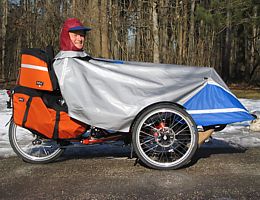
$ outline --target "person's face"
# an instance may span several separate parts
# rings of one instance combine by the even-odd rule
[[[84,45],[85,37],[85,33],[81,31],[77,31],[73,32],[69,32],[69,35],[72,42],[78,49],[83,49]]]

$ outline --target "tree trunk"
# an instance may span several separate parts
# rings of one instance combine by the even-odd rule
[[[181,3],[180,5],[179,0],[176,0],[175,16],[176,22],[176,26],[177,28],[176,33],[176,37],[178,41],[177,44],[178,53],[177,58],[177,64],[182,64],[183,62],[182,58],[183,46],[183,39],[182,35],[183,29],[182,31],[183,25],[182,27],[183,18],[181,18],[181,15],[179,7],[181,7]]]
[[[2,48],[1,46],[2,50],[1,63],[1,79],[5,80],[6,76],[5,78],[5,71],[6,65],[5,67],[6,62],[5,64],[6,50],[6,31],[7,23],[8,7],[8,1],[6,0],[2,0],[2,28],[1,32],[2,42]]]
[[[158,21],[158,17],[157,8],[158,4],[157,0],[154,0],[153,3],[153,13],[152,11],[153,19],[153,40],[154,38],[153,43],[153,61],[154,63],[158,63],[160,62],[159,53],[159,34]]]
[[[71,2],[72,6],[71,8],[72,16],[75,17],[76,15],[77,9],[76,4],[76,0],[72,0],[72,4]]]
[[[101,48],[100,43],[101,45],[101,40],[100,33],[102,32],[102,28],[99,21],[99,4],[100,0],[96,1],[90,1],[89,6],[89,12],[90,18],[95,22],[92,24],[93,30],[91,30],[91,49],[91,53],[94,56],[100,57],[101,55]],[[87,38],[88,40],[88,35]]]
[[[136,14],[136,23],[135,30],[136,28],[135,35],[136,33],[135,40],[135,60],[139,60],[140,61],[142,60],[141,55],[141,33],[142,31],[140,27],[141,27],[141,20],[140,20],[142,16],[140,9],[141,11],[141,2],[139,1],[137,1],[137,5],[135,10]],[[139,51],[139,55],[138,53]]]
[[[189,64],[193,64],[194,48],[194,16],[195,4],[195,0],[191,0],[190,18],[190,23],[189,40],[188,57],[188,62]]]
[[[182,32],[183,38],[183,44],[182,44],[183,46],[182,51],[183,49],[182,54],[182,58],[184,62],[184,64],[188,64],[187,61],[187,41],[188,25],[188,4],[189,0],[185,0],[184,2],[183,0],[183,25],[182,23],[183,28]]]
[[[252,32],[252,37],[250,55],[250,80],[251,82],[255,73],[256,68],[259,66],[259,63],[256,62],[259,56],[258,54],[257,56],[256,50],[257,46],[256,42],[257,36],[257,28],[256,23],[253,23],[252,31],[253,33]],[[257,6],[254,6],[253,9],[253,15],[255,19],[257,16]]]
[[[230,59],[231,41],[230,37],[231,31],[231,20],[230,13],[231,15],[229,8],[227,8],[226,19],[226,28],[225,37],[225,41],[223,49],[222,66],[222,77],[224,80],[225,81],[229,81],[230,75],[230,70],[229,72],[230,64]],[[228,0],[227,6],[229,6],[230,2],[230,0]]]
[[[107,4],[110,2],[105,1],[101,1],[100,4],[99,12],[100,30],[100,35],[101,39],[100,40],[101,56],[105,58],[109,58],[109,54],[108,31],[108,27],[107,12]]]

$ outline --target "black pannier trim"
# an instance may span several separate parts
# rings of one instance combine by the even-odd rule
[[[66,103],[61,104],[60,101],[62,100],[62,96],[58,93],[50,92],[43,92],[42,99],[45,105],[49,108],[53,109],[57,111],[63,111],[67,113],[68,113],[68,108],[66,104]]]
[[[41,97],[42,95],[42,93],[41,92],[34,89],[22,86],[15,86],[13,90],[15,94],[16,93],[20,93],[25,94],[32,97]]]
[[[22,49],[21,52],[21,54],[25,54],[34,56],[44,61],[48,64],[49,64],[50,60],[49,56],[48,55],[45,51],[38,48],[25,48],[27,49]],[[48,67],[49,69],[49,66]]]
[[[62,97],[60,93],[60,91],[54,91],[50,92],[38,90],[35,89],[22,86],[15,86],[13,89],[14,93],[20,93],[25,94],[31,97],[41,97],[46,107],[53,109],[57,111],[63,111],[67,113],[68,113],[68,108],[66,104],[60,105],[59,100],[63,98]]]
[[[58,139],[58,135],[59,137],[58,132],[59,127],[60,115],[60,111],[56,111],[56,117],[54,129],[53,135],[53,139]]]
[[[32,101],[32,97],[31,95],[26,103],[26,108],[23,119],[22,126],[25,127],[25,124],[27,120],[30,107]]]

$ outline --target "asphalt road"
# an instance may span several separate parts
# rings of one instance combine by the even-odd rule
[[[84,154],[78,155],[74,153],[65,154],[62,159],[56,162],[48,164],[40,165],[26,163],[17,157],[13,157],[0,160],[0,199],[150,199],[216,199],[220,200],[243,199],[260,199],[260,148],[253,148],[245,149],[229,147],[225,148],[200,148],[189,165],[179,170],[162,171],[149,169],[135,162],[137,159],[127,159],[126,152],[108,153],[106,152],[102,153]]]

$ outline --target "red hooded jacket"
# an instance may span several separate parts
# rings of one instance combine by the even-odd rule
[[[78,49],[72,42],[69,35],[69,29],[76,27],[84,27],[83,25],[78,19],[74,18],[70,18],[65,21],[60,34],[60,50],[63,51],[83,51],[83,49]]]

